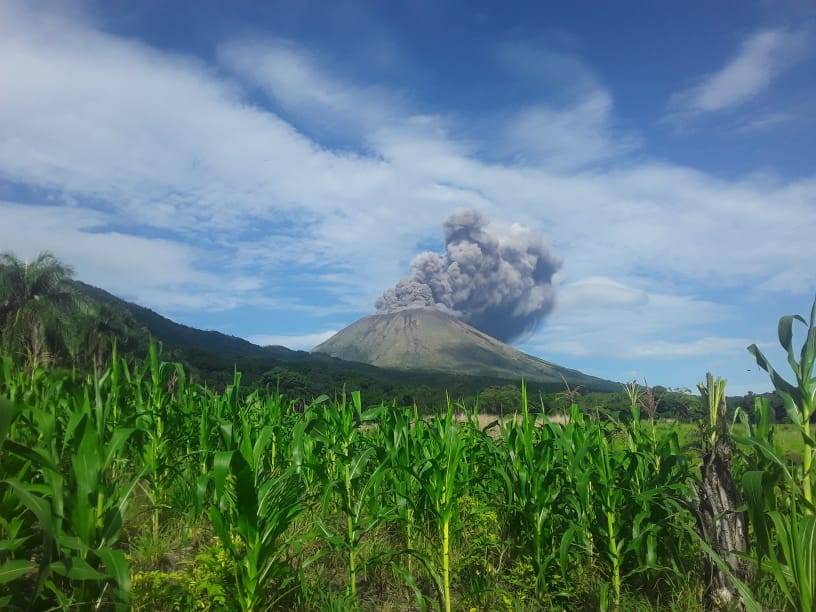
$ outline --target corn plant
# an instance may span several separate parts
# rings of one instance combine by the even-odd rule
[[[780,485],[784,485],[781,452],[774,440],[775,429],[772,423],[770,403],[764,398],[756,397],[754,405],[755,422],[751,422],[743,410],[739,410],[738,418],[745,432],[743,436],[733,435],[734,440],[741,445],[744,466],[741,481],[749,523],[753,530],[753,551],[756,566],[761,569],[763,561],[770,552],[773,525],[767,513],[776,510]]]
[[[236,599],[241,609],[248,612],[268,608],[266,589],[273,584],[282,592],[290,579],[286,556],[286,544],[282,537],[285,531],[303,510],[302,493],[291,469],[270,473],[263,463],[272,435],[271,428],[266,428],[256,431],[244,424],[237,449],[217,452],[213,462],[212,476],[215,492],[215,501],[208,511],[215,532],[232,560],[235,569]]]
[[[790,607],[798,612],[812,612],[816,607],[816,518],[811,514],[800,514],[794,508],[792,512],[784,514],[778,511],[771,511],[769,515],[775,528],[778,547],[772,547],[770,557],[765,565],[770,570]]]
[[[319,520],[318,525],[325,539],[331,546],[344,552],[347,565],[347,594],[352,598],[356,598],[358,577],[367,564],[358,557],[363,538],[391,514],[391,510],[383,506],[379,497],[386,464],[385,459],[363,434],[361,427],[374,422],[382,411],[383,406],[363,411],[360,392],[352,392],[350,404],[344,396],[338,405],[323,405],[318,415],[311,420],[305,431],[318,445],[317,451],[321,458],[312,467],[316,470],[322,490],[322,505],[324,515],[336,507],[343,517],[345,529],[337,534],[325,520]]]
[[[25,481],[32,470],[32,461],[37,465],[51,467],[49,461],[44,457],[38,456],[35,451],[9,438],[14,422],[19,414],[19,407],[0,395],[0,481],[4,486],[0,487],[0,586],[23,578],[37,569],[37,563],[31,559],[31,546],[36,534],[35,526],[31,520],[30,512],[10,483]],[[14,604],[12,595],[0,596],[0,607],[7,608]]]
[[[783,400],[788,417],[800,430],[803,438],[801,488],[804,500],[804,511],[812,514],[814,510],[813,487],[811,476],[816,452],[816,443],[811,426],[811,419],[816,411],[816,376],[814,376],[814,364],[816,364],[816,300],[814,300],[809,322],[799,315],[788,315],[780,318],[778,326],[778,336],[780,344],[787,354],[788,363],[794,375],[795,384],[790,383],[778,373],[758,347],[754,344],[748,347],[758,365],[768,373],[777,393]],[[806,327],[806,335],[797,361],[793,344],[793,324],[798,321]]]
[[[773,577],[791,610],[801,612],[812,611],[816,605],[816,516],[802,512],[797,504],[798,492],[790,496],[788,507],[782,507],[773,494],[775,481],[768,482],[765,477],[768,473],[760,471],[749,471],[744,475],[743,484],[746,494],[748,511],[754,531],[756,543],[755,561],[758,569]],[[795,485],[791,472],[784,467],[780,471],[773,470],[771,474],[780,473],[790,486]],[[766,448],[765,453],[781,464],[782,459]]]
[[[166,508],[185,518],[197,532],[206,516],[217,538],[221,571],[233,572],[234,585],[222,592],[226,602],[247,611],[282,607],[289,595],[307,610],[385,606],[378,583],[390,574],[371,570],[387,562],[412,590],[419,608],[427,607],[428,588],[435,588],[441,610],[474,605],[528,609],[550,605],[586,607],[597,595],[574,587],[602,573],[601,606],[624,608],[639,588],[654,593],[690,571],[689,562],[705,551],[745,602],[753,602],[746,584],[728,563],[753,561],[790,610],[813,610],[813,527],[802,476],[776,446],[768,403],[757,399],[755,424],[740,414],[746,433],[726,427],[724,382],[709,376],[700,391],[709,410],[701,446],[702,470],[695,480],[696,463],[673,432],[658,434],[646,386],[629,385],[629,413],[620,421],[577,405],[585,400],[570,392],[570,420],[565,424],[537,420],[528,405],[525,387],[517,418],[480,427],[473,406],[448,402],[442,415],[425,418],[413,407],[379,406],[366,411],[359,393],[301,402],[270,391],[245,389],[238,371],[222,393],[193,383],[178,364],[164,362],[156,346],[143,362],[132,362],[112,351],[110,367],[91,372],[19,367],[6,357],[0,363],[0,420],[0,608],[127,607],[130,575],[126,545],[141,578],[145,563],[138,547],[146,535],[173,535],[160,521]],[[709,507],[707,541],[689,536],[694,517],[689,508],[696,483],[697,499],[720,499],[718,487],[729,478],[740,484],[745,501],[734,499],[727,512]],[[721,526],[743,515],[749,520],[751,549],[736,553],[729,542],[720,547]],[[325,568],[342,558],[342,586],[335,588],[320,568],[327,550],[335,551]],[[145,486],[147,515],[125,512],[135,487]],[[181,571],[148,573],[176,581]],[[721,461],[734,451],[736,461]]]
[[[412,573],[417,526],[415,508],[419,486],[412,469],[418,463],[426,429],[425,421],[419,418],[415,405],[412,409],[402,409],[394,407],[384,412],[380,420],[377,432],[380,436],[382,446],[385,450],[388,462],[385,477],[387,481],[386,491],[390,494],[390,503],[402,532],[408,575]]]
[[[754,559],[757,569],[763,574],[772,576],[791,610],[813,610],[816,603],[816,517],[803,511],[799,503],[803,498],[800,483],[775,443],[769,403],[761,397],[755,400],[756,424],[751,423],[742,413],[740,418],[746,430],[746,435],[734,438],[747,449],[744,454],[747,467],[742,478],[748,514],[754,537]]]
[[[10,549],[18,549],[23,542],[21,521],[29,522],[28,537],[41,542],[35,581],[28,596],[34,601],[49,593],[63,606],[94,604],[101,605],[109,591],[122,606],[127,602],[129,586],[128,564],[122,551],[116,547],[123,524],[125,509],[141,473],[127,479],[118,478],[113,466],[124,457],[133,428],[109,428],[104,404],[98,402],[93,408],[87,388],[71,397],[64,413],[58,414],[55,404],[27,406],[15,409],[13,419],[6,419],[5,438],[12,429],[16,438],[27,444],[6,439],[2,443],[4,500],[10,493],[17,501],[17,510],[24,508],[25,513],[13,512],[6,528],[12,539]],[[17,557],[11,565],[16,571],[6,576],[22,577],[21,571],[34,572],[34,564]],[[102,382],[98,378],[91,383],[98,391],[102,388]]]
[[[598,540],[600,550],[602,550],[609,564],[614,606],[616,610],[620,604],[622,579],[621,574],[622,556],[624,544],[622,526],[619,521],[625,501],[626,491],[617,480],[620,474],[613,462],[612,452],[608,439],[600,429],[595,429],[597,437],[597,454],[592,456],[595,470],[592,482],[595,487],[599,518],[597,525],[601,536]]]
[[[634,381],[624,384],[624,390],[629,401],[630,407],[630,413],[633,423],[640,423],[641,395],[641,387]]]
[[[673,431],[659,441],[654,440],[650,429],[640,426],[638,411],[632,411],[633,419],[627,423],[591,421],[583,427],[587,428],[586,449],[590,503],[596,516],[586,524],[595,545],[595,550],[608,569],[610,581],[601,594],[607,597],[606,588],[610,588],[612,608],[620,608],[624,581],[637,574],[665,572],[670,576],[683,575],[687,569],[682,567],[682,550],[687,540],[681,525],[690,522],[691,516],[685,505],[691,491],[692,473],[688,461],[680,452],[677,436]],[[614,443],[617,438],[624,440],[625,444]]]
[[[146,385],[138,384],[136,388],[140,390],[138,397],[136,425],[143,440],[138,446],[141,453],[141,461],[145,469],[146,484],[143,488],[151,503],[152,538],[156,541],[160,538],[160,511],[168,507],[167,498],[179,459],[178,450],[183,444],[183,438],[179,434],[183,432],[183,401],[177,401],[176,397],[183,396],[187,388],[184,368],[179,364],[162,361],[159,347],[151,342],[143,370],[135,374],[140,382],[145,378]]]
[[[631,518],[630,542],[626,552],[632,556],[632,566],[628,573],[651,572],[665,567],[681,575],[688,569],[681,566],[684,547],[688,542],[682,525],[691,521],[691,514],[688,509],[687,501],[692,497],[692,485],[695,478],[693,465],[681,450],[678,436],[675,431],[670,431],[658,438],[653,425],[648,428],[630,422],[623,427],[628,446],[620,451],[624,456],[623,476],[628,485],[627,516]]]
[[[563,456],[559,446],[560,436],[552,430],[558,426],[546,424],[540,428],[536,427],[535,418],[529,414],[526,389],[523,385],[520,421],[510,420],[502,427],[502,438],[507,456],[494,467],[505,487],[505,512],[511,533],[518,544],[529,551],[536,577],[536,591],[539,598],[543,598],[551,578],[553,565],[560,560],[562,573],[566,574],[564,556],[581,525],[571,510],[576,506],[570,501],[571,491],[564,473],[568,466],[561,460]]]
[[[435,529],[436,541],[438,545],[436,571],[441,592],[441,605],[445,612],[450,612],[452,605],[450,583],[450,574],[451,525],[455,517],[459,497],[464,493],[468,480],[466,449],[460,430],[453,417],[453,406],[449,401],[445,416],[435,418],[429,426],[426,441],[421,450],[422,456],[414,471],[415,477],[420,487],[420,502],[425,512],[429,514]]]

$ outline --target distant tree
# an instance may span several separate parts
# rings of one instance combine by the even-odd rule
[[[520,386],[508,385],[496,386],[489,387],[481,391],[478,395],[479,410],[483,413],[492,414],[511,414],[521,410],[521,397]]]
[[[668,388],[661,386],[655,386],[653,390],[655,394],[660,400],[658,408],[658,413],[660,417],[688,421],[697,419],[702,417],[704,413],[701,400],[698,396],[692,395],[690,389],[680,388]]]
[[[32,366],[52,360],[57,349],[49,339],[62,336],[66,325],[60,325],[77,309],[78,297],[69,282],[73,272],[71,267],[62,263],[52,253],[44,252],[30,262],[24,262],[9,252],[0,255],[0,335],[4,349],[24,356]]]
[[[125,351],[138,350],[136,339],[134,338],[136,323],[126,310],[114,307],[108,304],[102,304],[97,307],[83,308],[84,312],[75,316],[67,327],[65,335],[65,346],[74,363],[81,361],[102,364],[111,356],[114,342],[118,342],[119,349]]]
[[[306,374],[283,367],[277,367],[272,370],[264,374],[261,381],[262,386],[279,390],[291,399],[310,399],[317,394],[312,387],[312,382]]]

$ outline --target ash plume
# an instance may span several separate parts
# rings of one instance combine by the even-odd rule
[[[550,253],[542,236],[517,224],[504,234],[491,234],[486,231],[487,221],[478,211],[460,210],[452,214],[444,223],[445,249],[443,253],[425,252],[417,255],[412,262],[409,274],[381,296],[375,304],[378,313],[387,313],[409,308],[423,307],[438,308],[456,316],[478,329],[500,340],[508,341],[534,329],[554,306],[553,276],[562,263]]]

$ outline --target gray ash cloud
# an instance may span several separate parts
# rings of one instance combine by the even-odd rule
[[[554,302],[552,278],[562,263],[551,254],[542,235],[514,224],[509,231],[500,234],[488,233],[486,219],[477,211],[461,210],[452,214],[444,223],[445,249],[443,253],[425,252],[414,257],[408,275],[387,291],[376,301],[378,313],[386,313],[414,307],[434,307],[449,312],[484,332],[503,341],[509,341],[535,328],[552,309]]]

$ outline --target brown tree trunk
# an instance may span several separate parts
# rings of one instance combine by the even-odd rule
[[[41,323],[37,321],[33,321],[31,325],[30,363],[30,367],[33,369],[46,362],[45,332]]]
[[[731,449],[726,436],[717,436],[714,443],[705,450],[701,470],[701,480],[697,485],[697,521],[700,534],[716,553],[728,566],[732,574],[741,580],[745,580],[749,575],[749,564],[740,556],[748,552],[747,525],[743,511],[738,510],[742,503],[740,493],[731,476]],[[706,608],[711,610],[740,609],[738,593],[728,575],[706,556],[705,565],[708,581],[706,595]]]

